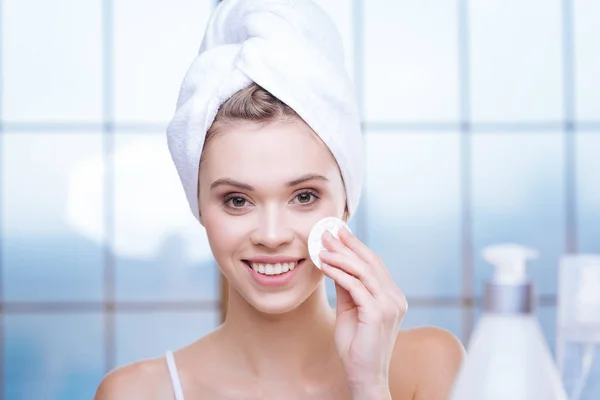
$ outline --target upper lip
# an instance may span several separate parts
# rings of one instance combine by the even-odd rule
[[[274,264],[288,263],[297,262],[303,258],[297,257],[286,256],[264,255],[254,257],[243,260],[251,263]]]

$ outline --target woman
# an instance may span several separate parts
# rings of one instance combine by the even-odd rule
[[[349,79],[341,71],[340,43],[323,12],[307,0],[266,0],[262,1],[228,0],[221,3],[212,17],[199,56],[185,78],[175,116],[168,129],[170,148],[192,211],[206,231],[213,254],[230,287],[226,321],[212,333],[166,356],[121,367],[108,374],[98,388],[96,400],[143,399],[447,399],[465,352],[457,338],[442,329],[428,328],[398,331],[408,305],[378,256],[346,229],[341,230],[338,239],[327,233],[323,235],[322,270],[315,267],[308,254],[307,239],[312,226],[323,217],[332,216],[348,220],[356,210],[362,181],[358,116],[349,92]],[[330,277],[336,286],[336,308],[330,308],[323,279]],[[254,47],[253,37],[264,41]],[[269,32],[270,27],[277,27],[276,36]]]

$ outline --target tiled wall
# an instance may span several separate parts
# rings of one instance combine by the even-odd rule
[[[0,0],[1,23],[0,170],[0,261],[2,329],[1,383],[3,399],[89,399],[106,370],[141,358],[154,357],[195,339],[219,324],[219,279],[204,235],[189,212],[166,147],[164,128],[173,110],[179,84],[198,47],[214,0]],[[432,324],[448,328],[466,342],[477,316],[481,284],[492,272],[479,255],[482,246],[500,241],[516,241],[539,249],[542,257],[531,264],[530,272],[541,294],[540,315],[547,339],[553,344],[555,327],[556,276],[558,257],[566,251],[600,252],[600,78],[600,23],[599,0],[463,1],[317,0],[333,16],[345,41],[348,67],[355,81],[363,114],[367,163],[365,196],[351,227],[382,257],[411,304],[404,327]]]

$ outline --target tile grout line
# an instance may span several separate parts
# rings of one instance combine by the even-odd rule
[[[134,301],[118,301],[111,303],[104,301],[25,301],[4,302],[0,311],[5,314],[27,314],[32,313],[36,314],[51,313],[103,313],[107,311],[131,313],[176,312],[216,312],[218,305],[218,301],[210,299],[205,300],[163,301],[138,300]],[[474,306],[482,303],[482,297],[465,297],[461,295],[448,297],[408,296],[412,306],[423,308]],[[541,307],[554,306],[558,296],[550,294],[544,294],[539,297]]]
[[[1,178],[4,166],[2,160],[5,158],[0,156],[0,307],[2,308],[0,311],[0,400],[3,400],[5,396],[5,389],[6,385],[5,378],[5,356],[6,352],[5,331],[5,320],[6,316],[4,310],[4,294],[4,267],[3,263],[4,237],[3,208],[4,196],[4,180]],[[4,87],[4,52],[4,38],[3,31],[4,26],[3,22],[4,14],[4,2],[0,0],[0,87]],[[0,155],[4,152],[4,137],[5,133],[4,126],[4,115],[3,111],[4,103],[3,91],[0,91]]]
[[[354,28],[353,37],[353,60],[354,84],[359,117],[361,124],[361,133],[363,140],[363,182],[361,190],[361,194],[360,205],[356,211],[357,225],[357,237],[369,247],[368,227],[368,203],[366,171],[367,167],[366,160],[367,159],[366,126],[364,122],[364,95],[365,91],[364,82],[364,37],[365,33],[364,26],[364,0],[354,0],[352,3],[352,20]]]
[[[472,128],[470,124],[471,112],[470,108],[469,63],[469,21],[468,0],[458,0],[458,50],[460,97],[460,117],[461,121],[460,128],[460,151],[461,235],[461,245],[462,287],[461,291],[463,298],[469,298],[473,296],[474,275],[472,221],[471,187],[471,136]],[[462,340],[464,344],[468,345],[474,324],[474,306],[464,306],[462,314]]]
[[[565,216],[565,248],[567,253],[574,253],[578,251],[577,212],[576,173],[576,142],[577,128],[575,122],[575,68],[573,18],[574,6],[572,0],[563,0],[563,87],[564,115],[563,133],[564,135],[564,154]]]
[[[462,123],[458,122],[434,122],[420,121],[406,122],[384,121],[362,121],[361,128],[366,136],[372,133],[384,133],[392,135],[401,135],[417,133],[430,134],[438,134],[453,133],[461,129]],[[527,133],[537,133],[544,134],[550,131],[563,131],[566,123],[562,121],[530,122],[526,121],[516,122],[490,122],[470,123],[470,130],[484,135],[490,133],[508,135]],[[26,123],[4,122],[4,132],[26,132],[32,134],[47,134],[71,132],[84,134],[97,132],[104,129],[106,123],[82,122],[60,122],[46,123],[42,121]],[[165,130],[165,124],[156,122],[145,123],[137,122],[135,123],[113,123],[113,130],[123,135],[144,133]],[[574,130],[596,134],[600,131],[600,121],[572,121],[570,123]]]
[[[103,254],[104,258],[103,269],[103,304],[104,336],[105,374],[115,367],[116,357],[116,342],[115,311],[111,306],[114,302],[114,278],[115,274],[114,267],[114,257],[111,250],[111,245],[114,239],[114,167],[111,155],[113,151],[115,130],[114,129],[114,106],[113,102],[114,96],[114,58],[113,37],[114,33],[113,16],[114,4],[112,0],[103,0],[103,8],[102,21],[103,55],[103,97],[102,101],[103,107],[103,153],[104,165],[103,186],[104,244]]]

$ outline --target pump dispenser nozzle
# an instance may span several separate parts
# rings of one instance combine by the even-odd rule
[[[529,313],[533,311],[535,300],[534,288],[527,278],[526,271],[526,264],[529,259],[534,259],[538,257],[538,252],[534,249],[516,244],[506,243],[485,247],[482,252],[483,258],[495,267],[495,273],[492,281],[486,284],[484,296],[484,307],[486,311],[500,313]]]
[[[534,249],[519,245],[507,243],[494,245],[484,248],[482,252],[483,258],[491,264],[495,266],[495,271],[494,282],[502,284],[521,284],[526,282],[526,262],[530,259],[534,259],[538,257],[538,252]]]

